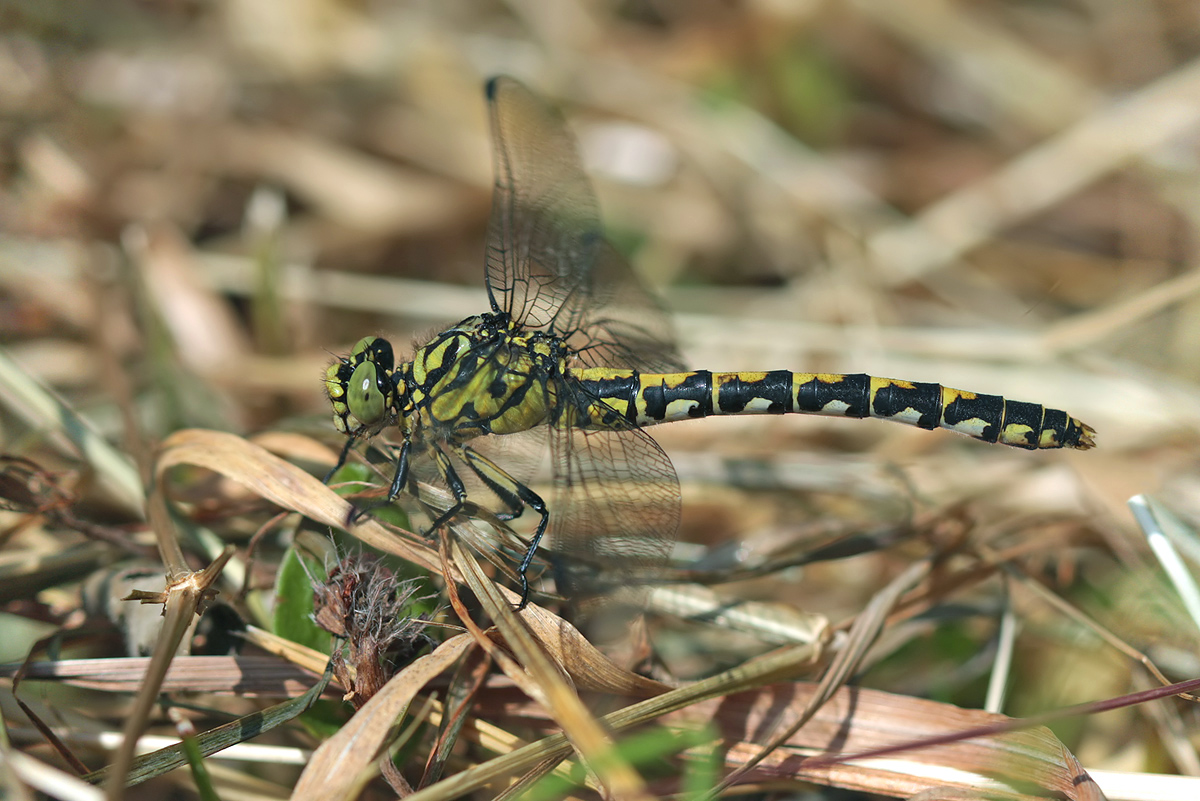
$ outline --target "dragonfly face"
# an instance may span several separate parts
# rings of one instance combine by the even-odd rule
[[[370,336],[360,340],[348,356],[336,362],[327,369],[325,384],[334,414],[334,423],[339,432],[355,438],[374,435],[383,429],[395,417],[396,391],[392,376],[395,361],[391,344],[386,339]]]

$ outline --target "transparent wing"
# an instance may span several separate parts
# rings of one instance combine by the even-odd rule
[[[629,583],[638,574],[647,575],[666,561],[679,525],[680,499],[678,480],[670,460],[653,439],[639,429],[591,431],[555,427],[550,438],[552,458],[555,468],[555,493],[550,512],[549,537],[561,583],[560,592],[575,599],[612,590],[614,583]]]
[[[645,372],[679,372],[686,369],[675,345],[672,327],[668,315],[657,299],[642,288],[625,259],[606,239],[597,252],[592,271],[595,287],[581,327],[565,336],[568,344],[587,366],[632,368]]]
[[[604,236],[595,195],[583,167],[575,141],[560,113],[513,79],[499,76],[487,83],[496,175],[486,254],[486,283],[493,311],[505,312],[527,328],[546,330],[568,341],[587,365],[620,366],[658,372],[682,369],[665,311],[640,284],[627,263]]]

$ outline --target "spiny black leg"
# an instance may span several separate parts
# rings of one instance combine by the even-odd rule
[[[495,517],[505,523],[522,516],[525,506],[523,495],[537,496],[476,451],[468,447],[463,447],[461,455],[466,463],[489,490],[495,494],[498,500],[509,509],[505,512],[495,513]],[[488,471],[493,471],[509,483],[507,487]]]
[[[439,515],[430,526],[430,532],[434,532],[458,514],[464,506],[467,496],[465,486],[449,461],[441,451],[435,449],[435,462],[455,500],[454,504]]]
[[[518,613],[528,605],[530,590],[527,575],[527,571],[529,567],[548,526],[549,514],[542,499],[523,485],[518,484],[519,488],[524,489],[533,499],[526,499],[526,503],[539,514],[541,518],[519,567],[519,573],[521,585],[521,600],[516,610]]]
[[[536,531],[520,564],[519,571],[522,592],[521,599],[516,611],[520,611],[526,607],[529,601],[530,589],[527,577],[527,571],[540,542],[547,528],[549,516],[546,506],[541,497],[485,457],[465,446],[460,455],[482,481],[511,511],[511,515],[496,515],[499,520],[508,520],[520,515],[526,506],[537,512],[541,517]]]
[[[390,503],[397,497],[407,484],[409,461],[410,441],[406,439],[401,446],[397,455],[395,471],[387,494],[384,500],[369,504],[360,509],[353,507],[347,519],[347,526],[351,526],[368,514],[371,510]]]
[[[392,502],[404,488],[407,481],[409,469],[410,440],[405,439],[401,446],[397,459],[396,468],[386,499],[388,503]]]
[[[338,470],[345,465],[349,454],[355,442],[355,436],[348,436],[335,465],[323,478],[322,483],[327,484]]]

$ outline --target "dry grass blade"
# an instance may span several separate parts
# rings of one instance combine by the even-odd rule
[[[1200,270],[1193,269],[1130,297],[1121,298],[1109,306],[1099,308],[1087,313],[1077,315],[1046,330],[1041,339],[1048,350],[1057,353],[1070,352],[1096,343],[1112,335],[1144,321],[1170,307],[1190,302],[1200,291]]]
[[[996,235],[1003,228],[1051,206],[1105,174],[1195,128],[1200,119],[1200,106],[1193,101],[1200,86],[1200,61],[1190,62],[1127,98],[1094,113],[1046,143],[1023,154],[993,176],[958,191],[923,210],[913,221],[878,232],[868,243],[883,280],[893,284],[904,283],[946,265]]]
[[[598,649],[571,623],[535,604],[529,604],[520,614],[520,620],[541,646],[566,673],[577,688],[590,691],[608,693],[629,697],[649,697],[669,691],[670,686],[621,668]]]
[[[328,684],[331,674],[328,669],[307,691],[288,701],[257,711],[193,736],[191,745],[176,741],[134,759],[125,779],[126,786],[132,786],[172,771],[189,762],[188,750],[194,748],[200,757],[207,757],[261,735],[293,719],[308,709],[323,693]],[[111,768],[105,768],[88,775],[89,780],[102,781],[111,773]]]
[[[394,233],[398,227],[422,231],[453,217],[457,208],[471,199],[443,184],[343,147],[325,139],[280,129],[231,126],[220,132],[220,151],[234,170],[250,170],[280,183],[315,205],[332,218],[361,231]]]
[[[644,783],[632,767],[617,755],[612,738],[590,713],[572,686],[565,680],[560,667],[553,662],[514,609],[515,594],[499,589],[483,572],[472,553],[460,546],[456,537],[450,537],[448,544],[453,560],[503,636],[506,644],[516,655],[520,664],[516,665],[504,654],[496,649],[466,614],[459,614],[468,628],[512,678],[530,697],[543,703],[600,782],[616,798],[627,799],[649,798]]]
[[[1088,111],[1097,98],[1095,90],[1073,72],[1062,67],[998,26],[990,26],[976,19],[969,8],[924,0],[907,3],[902,7],[884,0],[857,0],[855,5],[873,20],[907,41],[930,58],[947,66],[950,79],[969,85],[997,107],[999,113],[1042,131],[1051,132],[1069,123]]]
[[[124,454],[116,450],[67,404],[32,378],[16,364],[0,348],[0,397],[5,398],[14,411],[25,418],[37,430],[53,439],[61,437],[75,447],[85,460],[96,472],[99,480],[109,492],[114,502],[127,512],[136,516],[144,515],[145,496],[142,482],[131,460]]]
[[[777,734],[773,733],[759,755],[722,781],[722,788],[731,786],[768,754],[790,739],[833,694],[844,685],[858,668],[870,647],[874,644],[889,615],[901,598],[929,573],[930,563],[922,561],[911,566],[893,580],[882,590],[874,596],[866,608],[856,619],[843,646],[829,666],[818,685],[817,692],[800,713],[797,719]],[[768,727],[768,732],[776,732],[780,726],[776,723]]]
[[[1003,716],[931,701],[858,688],[839,688],[810,715],[807,723],[767,755],[752,741],[778,719],[781,708],[790,714],[805,714],[823,694],[817,684],[798,682],[712,700],[672,715],[667,721],[677,725],[713,724],[721,731],[728,746],[726,761],[740,773],[753,764],[758,766],[744,778],[751,780],[788,778],[901,797],[951,784],[966,790],[988,790],[1003,798],[1042,798],[1046,792],[1081,800],[1090,797],[1078,788],[1085,775],[1066,748],[1045,727],[959,739],[984,727],[1017,723]],[[888,759],[873,755],[888,748]]]
[[[176,432],[163,442],[156,468],[160,481],[164,472],[177,465],[191,464],[217,472],[241,484],[268,501],[335,528],[343,528],[352,511],[351,505],[316,478],[245,439],[222,432],[192,429]],[[414,536],[412,540],[395,536],[373,519],[367,518],[349,529],[350,533],[367,544],[436,572],[440,572],[440,563],[433,551]]]
[[[245,697],[292,697],[302,694],[321,674],[288,665],[273,657],[249,656],[188,656],[177,656],[172,662],[162,683],[162,692],[200,692],[220,694],[235,694]],[[112,692],[133,692],[144,683],[151,657],[127,657],[123,658],[78,659],[30,663],[25,674],[25,679],[52,679],[69,686]],[[3,667],[0,676],[10,675],[15,671]]]
[[[314,673],[321,671],[328,661],[328,655],[280,636],[254,626],[248,626],[245,634],[247,641],[267,652],[303,669]]]
[[[189,366],[201,373],[214,372],[235,360],[240,361],[249,350],[249,345],[234,313],[217,295],[199,282],[193,265],[191,248],[180,232],[168,226],[159,225],[145,228],[135,227],[126,232],[123,242],[146,290],[146,302],[170,332],[171,341]]]
[[[102,791],[78,778],[22,753],[5,749],[3,761],[7,768],[2,779],[7,791],[11,788],[13,801],[32,801],[32,795],[27,791],[32,788],[52,798],[63,799],[67,801],[100,801],[105,797]],[[14,779],[18,779],[26,785],[15,784]]]
[[[656,612],[688,619],[700,620],[729,630],[749,633],[764,642],[781,645],[818,643],[828,634],[829,622],[823,615],[807,614],[790,606],[752,601],[728,601],[705,585],[681,583],[652,587],[646,606]]]
[[[194,617],[202,611],[204,604],[213,597],[211,587],[224,564],[233,554],[232,545],[222,556],[204,571],[181,576],[176,574],[162,595],[164,621],[146,676],[127,718],[123,733],[123,742],[112,763],[106,785],[106,797],[112,801],[119,801],[124,795],[127,775],[132,764],[138,738],[145,729],[153,707],[157,702],[161,686],[170,664]],[[166,525],[167,520],[154,520],[156,527]],[[154,602],[147,598],[138,598],[144,602]]]
[[[398,673],[354,715],[350,721],[319,747],[299,779],[292,797],[296,801],[309,799],[354,798],[353,789],[361,786],[364,774],[385,747],[388,735],[419,691],[427,684],[451,666],[472,644],[472,638],[465,634],[456,636],[444,642],[430,654],[420,657]]]
[[[458,663],[449,679],[441,706],[441,719],[417,786],[422,788],[440,782],[463,739],[463,730],[471,716],[471,712],[485,685],[493,664],[489,654],[481,649],[473,649]]]
[[[17,560],[6,560],[0,564],[0,603],[21,598],[64,580],[86,575],[90,572],[111,563],[115,557],[111,548],[101,542],[85,543],[56,552],[38,555],[33,558]]]

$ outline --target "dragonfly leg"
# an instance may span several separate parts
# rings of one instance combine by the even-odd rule
[[[430,532],[434,532],[455,517],[462,509],[467,498],[465,486],[444,452],[438,447],[434,446],[430,449],[439,472],[453,495],[454,503],[435,518],[430,527]]]
[[[322,483],[328,484],[335,473],[345,465],[349,454],[356,440],[355,436],[348,436],[341,450],[338,460],[332,469],[322,478]]]
[[[463,447],[460,455],[481,480],[511,511],[507,516],[497,515],[502,520],[515,518],[521,514],[527,505],[540,515],[538,526],[520,563],[518,571],[521,584],[521,600],[516,611],[523,610],[529,601],[530,591],[527,575],[528,568],[546,531],[549,520],[549,513],[545,503],[539,495],[493,462],[470,448]]]
[[[527,576],[527,571],[530,564],[546,531],[550,515],[542,502],[539,508],[532,506],[541,516],[538,526],[523,557],[518,570],[521,582],[522,593],[521,600],[516,611],[524,609],[528,602],[530,591]]]
[[[385,499],[367,505],[361,508],[353,507],[347,519],[347,525],[353,525],[367,515],[371,510],[390,503],[397,497],[407,484],[408,476],[410,441],[406,439],[398,450],[394,474]]]
[[[405,439],[397,456],[396,469],[386,497],[386,502],[391,504],[407,484],[408,474],[409,456],[411,444],[410,439]]]
[[[521,600],[516,611],[523,610],[528,603],[530,592],[526,571],[548,524],[548,513],[541,498],[492,462],[471,449],[465,447],[458,449],[458,454],[483,482],[512,512],[513,517],[519,515],[527,504],[543,515],[536,533],[520,565]],[[464,485],[447,457],[440,449],[435,447],[433,451],[436,464],[455,498],[455,504],[442,513],[431,525],[430,530],[434,531],[452,519],[464,506],[467,496]]]

